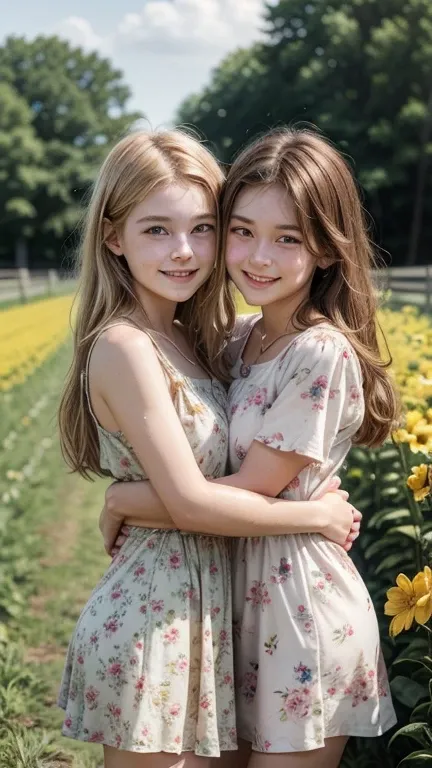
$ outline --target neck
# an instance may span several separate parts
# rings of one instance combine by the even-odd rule
[[[165,335],[170,338],[173,338],[173,323],[177,306],[177,303],[159,296],[138,285],[136,289],[143,312],[148,320],[147,324],[149,328]],[[142,315],[139,322],[145,322],[145,318]]]
[[[262,308],[263,324],[263,335],[269,341],[284,333],[297,332],[293,324],[293,320],[299,307],[303,300],[303,296],[299,301],[298,295],[284,300],[267,305]]]

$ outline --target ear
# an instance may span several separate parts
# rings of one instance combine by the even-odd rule
[[[103,224],[103,238],[104,242],[114,255],[119,256],[123,256],[123,250],[119,238],[118,234],[115,228],[110,220],[104,217]]]

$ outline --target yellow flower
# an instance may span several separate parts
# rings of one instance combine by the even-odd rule
[[[407,413],[405,417],[405,422],[406,428],[408,432],[412,432],[417,423],[424,418],[423,413],[418,410],[412,410]]]
[[[405,428],[400,428],[394,432],[392,436],[395,443],[408,443],[413,444],[417,443],[416,435],[410,434]]]
[[[432,575],[431,570],[427,565],[424,570],[418,573],[412,581],[404,574],[399,574],[396,580],[398,586],[390,588],[387,592],[388,600],[385,604],[384,611],[385,615],[393,617],[389,629],[390,636],[395,636],[404,630],[409,630],[414,620],[421,625],[427,622],[432,614],[432,601],[431,597]]]
[[[431,492],[431,482],[432,478],[431,476],[432,472],[431,467],[425,464],[420,464],[422,465],[412,467],[412,475],[409,476],[407,480],[407,486],[412,490],[416,501],[423,501]]]

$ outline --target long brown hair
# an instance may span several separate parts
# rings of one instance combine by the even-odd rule
[[[382,360],[377,337],[377,299],[370,270],[375,264],[374,250],[367,233],[367,228],[358,190],[349,166],[340,153],[328,142],[311,129],[286,128],[273,131],[259,138],[240,152],[229,171],[222,198],[223,242],[226,243],[228,227],[237,195],[247,185],[262,186],[280,183],[294,201],[305,246],[318,260],[325,256],[331,265],[324,270],[317,266],[313,278],[309,296],[299,308],[293,320],[299,330],[317,323],[316,315],[324,316],[337,328],[348,336],[358,356],[362,371],[365,402],[365,417],[354,442],[372,447],[382,444],[390,433],[398,414],[398,401],[387,370],[392,358]]]
[[[125,259],[113,255],[104,241],[104,220],[108,219],[115,228],[121,229],[132,209],[156,188],[174,183],[200,185],[217,207],[224,178],[222,171],[212,154],[194,138],[181,130],[162,132],[134,132],[122,139],[109,153],[97,177],[86,214],[77,262],[80,278],[74,323],[74,352],[59,409],[59,424],[61,448],[66,461],[72,469],[89,478],[89,473],[103,474],[100,468],[98,434],[83,393],[82,378],[92,341],[102,328],[114,320],[132,315],[139,305],[132,277]],[[197,358],[204,368],[220,378],[227,379],[221,352],[228,327],[232,326],[234,314],[233,300],[227,284],[224,263],[218,255],[215,266],[207,280],[190,300],[178,305],[175,317],[183,324]]]

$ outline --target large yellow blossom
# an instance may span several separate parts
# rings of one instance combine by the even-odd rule
[[[411,468],[412,474],[408,477],[407,486],[412,490],[416,501],[421,501],[431,494],[432,476],[432,467],[425,464],[422,464]]]
[[[387,592],[387,600],[384,610],[385,614],[393,617],[389,629],[389,634],[394,637],[404,630],[409,630],[414,620],[419,624],[425,624],[430,618],[432,614],[432,571],[427,565],[423,571],[419,572],[412,581],[404,574],[399,574],[396,580],[397,586],[390,588]]]

